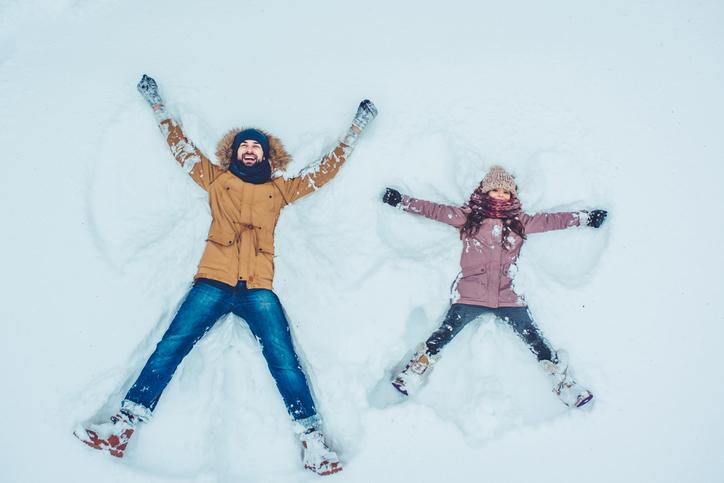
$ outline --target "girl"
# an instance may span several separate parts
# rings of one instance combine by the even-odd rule
[[[392,381],[393,386],[404,395],[408,395],[422,384],[432,365],[438,360],[440,351],[471,321],[484,314],[491,313],[507,322],[525,342],[536,356],[543,370],[552,376],[554,383],[553,390],[566,405],[579,407],[591,401],[593,394],[575,382],[568,373],[568,365],[564,351],[556,352],[543,337],[533,320],[522,297],[515,293],[510,272],[518,257],[523,243],[529,234],[562,229],[583,224],[596,228],[600,227],[608,213],[603,210],[528,215],[522,211],[513,177],[500,166],[493,166],[473,193],[468,203],[460,208],[430,202],[401,195],[397,190],[387,188],[382,200],[392,206],[400,206],[403,210],[451,225],[458,229],[463,247],[460,263],[462,270],[456,289],[458,297],[449,310],[441,326],[420,346],[406,366]]]

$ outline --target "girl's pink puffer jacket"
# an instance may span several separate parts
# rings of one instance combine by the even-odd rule
[[[511,271],[519,255],[524,239],[511,231],[510,250],[504,249],[502,245],[503,222],[498,219],[485,219],[475,237],[466,237],[462,239],[463,248],[460,261],[462,271],[456,288],[458,296],[456,303],[493,307],[522,307],[527,305],[522,297],[513,291]],[[456,207],[403,196],[400,206],[403,210],[445,223],[459,229],[465,224],[469,209]],[[525,229],[526,236],[530,234],[562,229],[580,225],[582,213],[577,212],[563,212],[559,213],[521,214],[520,219]]]

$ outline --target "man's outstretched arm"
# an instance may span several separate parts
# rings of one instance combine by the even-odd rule
[[[364,100],[360,104],[352,123],[344,137],[332,151],[324,157],[320,163],[312,171],[300,176],[283,181],[283,190],[286,202],[290,203],[316,190],[332,179],[338,172],[353,150],[361,134],[372,120],[376,117],[378,112],[376,106],[369,100]]]
[[[213,165],[207,157],[187,138],[179,123],[167,113],[164,102],[159,93],[156,81],[152,78],[144,74],[137,86],[138,90],[152,108],[160,129],[166,139],[172,153],[180,165],[186,169],[197,184],[207,191],[210,184],[221,171],[217,166]]]

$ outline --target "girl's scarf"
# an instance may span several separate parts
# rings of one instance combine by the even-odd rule
[[[461,231],[461,235],[473,236],[477,232],[482,221],[487,218],[503,220],[502,241],[503,247],[507,250],[511,249],[512,245],[509,239],[511,231],[516,232],[521,238],[526,239],[524,228],[518,216],[522,213],[520,201],[514,195],[508,200],[497,200],[489,197],[487,193],[476,191],[471,195],[468,205],[470,211],[466,222]]]
[[[482,193],[475,191],[471,196],[469,202],[469,206],[473,212],[476,212],[482,215],[482,218],[503,219],[515,218],[522,212],[519,200],[515,197],[511,196],[510,200],[497,200],[489,197],[487,193]]]

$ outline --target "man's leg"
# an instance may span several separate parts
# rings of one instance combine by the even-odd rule
[[[219,318],[230,311],[231,286],[228,290],[211,284],[203,279],[196,282],[187,295],[167,330],[135,382],[127,393],[125,400],[138,404],[153,411],[163,391],[171,379],[177,367],[199,339],[212,327]]]
[[[336,453],[328,447],[320,429],[320,423],[306,377],[301,367],[294,348],[288,323],[279,299],[270,289],[252,289],[244,289],[237,292],[233,311],[246,320],[252,332],[262,344],[262,352],[289,414],[295,420],[295,430],[298,434],[303,448],[303,461],[305,467],[321,475],[333,474],[342,470],[342,466]]]
[[[148,420],[162,392],[170,380],[178,365],[193,346],[216,321],[220,316],[229,311],[229,290],[214,286],[208,282],[201,280],[196,282],[179,309],[174,319],[127,395],[119,412],[104,423],[79,425],[74,432],[75,436],[92,448],[107,452],[116,457],[122,457],[138,423]]]
[[[542,335],[539,329],[531,317],[527,307],[502,307],[495,310],[495,315],[506,321],[511,327],[524,341],[528,345],[530,350],[534,353],[539,361],[545,360],[555,362],[557,361],[556,353]]]
[[[301,367],[294,348],[288,323],[279,300],[272,290],[262,289],[244,289],[235,301],[234,312],[246,321],[255,337],[260,341],[265,359],[289,413],[294,420],[301,422],[305,420],[312,422],[316,417],[316,410],[308,384],[307,379]]]

